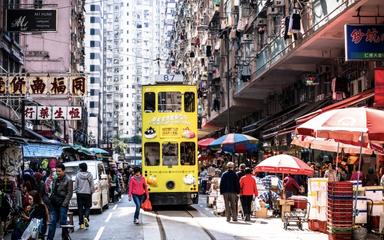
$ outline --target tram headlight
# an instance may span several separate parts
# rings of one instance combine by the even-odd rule
[[[156,187],[157,185],[158,180],[157,182],[157,176],[153,175],[152,175],[148,177],[147,180],[148,185],[153,186],[151,187]]]
[[[187,185],[191,185],[195,184],[196,181],[194,176],[191,174],[187,174],[184,178],[184,183]]]

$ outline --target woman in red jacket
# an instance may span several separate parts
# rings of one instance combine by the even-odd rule
[[[252,171],[250,168],[246,168],[245,171],[245,176],[241,177],[240,182],[240,199],[245,217],[245,221],[250,221],[251,209],[252,202],[253,198],[254,197],[258,195],[258,192],[255,178],[251,175]]]
[[[142,173],[141,168],[137,167],[134,168],[134,173],[131,178],[129,183],[129,187],[128,198],[130,202],[133,198],[133,200],[136,206],[136,208],[134,216],[134,222],[135,224],[139,224],[139,217],[140,209],[141,205],[144,200],[144,196],[146,196],[146,198],[149,198],[148,188],[147,185],[146,180],[142,175]]]

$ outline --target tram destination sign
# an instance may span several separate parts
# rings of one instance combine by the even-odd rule
[[[345,55],[346,61],[355,61],[376,60],[376,61],[384,59],[384,24],[345,24]]]
[[[12,32],[52,32],[56,31],[57,23],[57,14],[56,10],[27,9],[7,9],[6,20],[6,27],[7,31]]]
[[[181,83],[185,80],[184,79],[183,75],[179,74],[164,74],[160,75],[157,75],[155,78],[155,82],[160,83]]]

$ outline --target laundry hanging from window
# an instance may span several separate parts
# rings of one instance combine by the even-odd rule
[[[299,13],[293,13],[290,15],[289,22],[288,32],[293,34],[294,33],[300,33],[301,31],[301,17]]]

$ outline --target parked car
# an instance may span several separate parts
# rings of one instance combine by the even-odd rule
[[[76,174],[80,171],[79,166],[80,163],[85,162],[88,167],[88,171],[92,173],[94,181],[95,191],[92,196],[92,205],[91,209],[97,210],[100,214],[103,210],[103,208],[108,208],[109,198],[109,190],[108,177],[106,173],[104,165],[101,161],[73,161],[64,163],[66,170],[65,168],[66,173],[73,181],[74,186],[73,187],[74,191],[76,189],[75,182]],[[75,191],[70,202],[69,207],[70,210],[77,210],[77,197]]]

